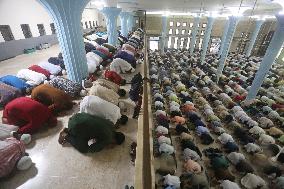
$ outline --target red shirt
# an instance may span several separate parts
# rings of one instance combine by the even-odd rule
[[[106,70],[104,74],[104,77],[109,80],[117,84],[118,85],[120,85],[122,80],[122,77],[117,73],[113,71]]]
[[[106,47],[105,48],[100,46],[95,49],[101,52],[110,58],[112,57],[112,54],[108,51]]]
[[[282,104],[272,104],[272,108],[275,109],[279,109],[284,108],[284,105]]]
[[[51,111],[48,108],[48,107],[30,98],[26,97],[21,97],[15,99],[7,104],[3,112],[3,118],[5,118],[8,120],[8,124],[15,125],[20,127],[18,131],[21,133],[32,133],[39,129],[41,127],[46,123],[50,126],[55,126],[57,123],[57,119],[53,116]]]
[[[244,95],[238,95],[234,97],[234,101],[238,102],[241,101],[245,100],[246,96]]]
[[[27,69],[34,71],[38,73],[40,73],[44,75],[48,78],[49,78],[51,74],[48,70],[44,69],[37,65],[33,65],[31,66]]]

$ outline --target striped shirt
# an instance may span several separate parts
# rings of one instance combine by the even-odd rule
[[[22,157],[23,157],[25,152],[25,148],[24,144],[20,141],[14,138],[8,138],[0,142],[0,178],[4,177],[10,174],[16,165],[17,161]]]

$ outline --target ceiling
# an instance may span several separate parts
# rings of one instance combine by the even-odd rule
[[[212,12],[219,15],[222,14],[230,14],[241,13],[244,15],[273,15],[281,11],[284,4],[284,0],[118,0],[118,7],[128,10],[145,10],[149,13],[158,14],[168,13],[173,14],[179,14],[202,13],[207,14]],[[105,6],[109,2],[116,2],[116,0],[91,0],[90,6],[93,8],[100,6]],[[240,5],[242,7],[239,9]],[[282,2],[282,6],[280,5]]]

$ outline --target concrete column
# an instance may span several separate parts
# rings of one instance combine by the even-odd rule
[[[276,15],[277,21],[277,26],[275,32],[271,41],[268,47],[258,70],[252,84],[246,99],[247,101],[251,100],[255,98],[261,86],[266,75],[269,71],[276,58],[276,57],[282,46],[284,41],[284,15]]]
[[[169,38],[167,37],[165,37],[165,48],[168,48],[168,42]]]
[[[121,26],[121,34],[125,37],[127,37],[129,31],[128,30],[128,25],[127,25],[130,14],[129,12],[122,12],[118,15],[120,16]]]
[[[133,31],[134,22],[134,18],[133,13],[130,13],[127,24],[128,26],[128,31]]]
[[[224,28],[223,35],[222,35],[220,48],[218,52],[218,57],[220,57],[222,53],[224,46],[226,38],[227,33],[229,28],[229,20],[226,20],[226,22]]]
[[[171,37],[171,47],[169,48],[174,48],[175,38],[176,37]]]
[[[38,0],[48,12],[52,18],[55,24],[56,31],[59,42],[60,47],[63,57],[66,68],[68,78],[73,81],[80,82],[87,77],[88,70],[87,67],[86,54],[84,46],[83,37],[83,33],[81,29],[81,23],[82,13],[89,0]]]
[[[107,26],[108,42],[109,43],[116,46],[118,41],[117,23],[117,18],[121,11],[121,8],[111,7],[104,7],[101,11],[105,17]]]
[[[186,36],[184,39],[183,49],[184,47],[186,49],[188,41],[188,38]]]
[[[178,36],[177,45],[177,49],[180,49],[181,42],[181,38],[179,37]]]
[[[251,54],[251,52],[253,48],[257,37],[262,25],[264,22],[264,20],[257,20],[255,24],[255,28],[252,34],[250,39],[249,44],[246,51],[246,56],[248,56],[248,58]]]
[[[202,65],[204,63],[206,54],[207,53],[208,45],[210,38],[213,25],[214,21],[214,18],[213,17],[209,17],[208,16],[207,21],[208,19],[206,29],[203,40],[202,45],[201,59],[200,60]]]
[[[190,55],[192,55],[194,51],[196,41],[196,37],[198,30],[198,25],[200,21],[200,17],[194,17],[194,19],[193,28],[191,33],[190,48]]]
[[[162,31],[161,46],[161,52],[164,52],[166,40],[167,28],[167,18],[166,16],[162,16]]]
[[[229,27],[224,44],[224,48],[222,53],[221,56],[218,66],[217,71],[217,82],[218,82],[224,68],[225,63],[230,49],[231,43],[233,39],[236,28],[236,27],[238,23],[239,18],[235,16],[230,16],[229,19]]]

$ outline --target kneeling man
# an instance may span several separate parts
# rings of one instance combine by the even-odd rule
[[[119,107],[116,105],[101,98],[97,96],[94,96],[90,95],[92,96],[87,96],[81,101],[80,106],[80,110],[81,114],[83,112],[93,115],[99,116],[106,119],[110,121],[114,124],[121,124],[123,125],[127,123],[128,119],[128,117],[124,115],[121,115],[121,111]]]
[[[76,113],[69,119],[68,128],[65,128],[60,134],[58,142],[61,144],[68,142],[80,152],[82,153],[93,152],[99,152],[104,148],[111,145],[116,144],[120,145],[124,142],[125,138],[124,134],[119,132],[115,132],[114,124],[110,121],[98,116],[85,113]]]
[[[21,97],[15,99],[7,104],[3,112],[2,123],[6,124],[15,125],[19,127],[18,133],[29,133],[29,134],[33,133],[39,129],[41,127],[45,125],[52,126],[56,126],[57,122],[57,121],[56,117],[54,117],[51,111],[44,105],[30,98],[26,97]]]
[[[72,98],[68,94],[63,91],[52,86],[48,84],[42,84],[33,89],[31,94],[31,98],[45,105],[55,114],[65,110],[70,110],[73,106]]]

